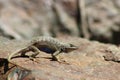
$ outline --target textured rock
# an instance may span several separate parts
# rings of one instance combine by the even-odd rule
[[[107,44],[102,44],[98,42],[94,41],[91,42],[85,39],[78,38],[74,37],[74,38],[69,37],[65,37],[63,38],[58,38],[62,41],[67,42],[74,44],[79,47],[79,49],[74,51],[67,54],[65,53],[59,55],[59,58],[64,62],[60,63],[55,61],[50,61],[52,60],[48,57],[51,57],[50,54],[44,53],[46,52],[42,52],[36,57],[40,57],[35,59],[35,62],[30,60],[27,58],[20,57],[18,58],[13,58],[12,61],[18,65],[19,65],[18,68],[14,67],[13,68],[10,72],[13,72],[9,74],[9,78],[17,78],[18,75],[21,79],[23,78],[23,80],[35,79],[36,80],[74,80],[119,80],[120,78],[119,76],[120,72],[120,63],[109,60],[111,61],[106,61],[103,56],[108,55],[110,55],[105,51],[108,50],[110,47],[110,50],[115,52],[115,50],[118,52],[118,47],[113,45]],[[18,45],[23,43],[27,43],[25,41],[21,41],[21,43],[17,43],[20,41],[15,41],[9,47],[14,50],[17,48],[13,47],[14,44]],[[0,47],[1,48],[0,53],[1,53],[0,55],[8,54],[9,52],[2,54],[2,49],[5,53],[5,45],[4,47]],[[3,43],[11,43],[7,41],[6,41]],[[25,75],[21,77],[20,76],[20,75],[21,74]],[[11,77],[10,74],[13,74]],[[113,49],[111,49],[112,48],[113,46]],[[31,53],[30,51],[29,53]],[[8,48],[7,49],[8,51]]]

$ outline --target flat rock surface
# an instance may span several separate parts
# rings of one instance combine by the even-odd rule
[[[71,43],[79,47],[79,49],[69,53],[63,53],[59,55],[59,59],[63,62],[60,63],[56,61],[50,61],[52,60],[48,58],[52,56],[49,56],[51,55],[41,51],[41,53],[36,57],[40,57],[35,59],[35,61],[32,61],[27,58],[20,57],[18,58],[13,58],[12,61],[13,62],[20,66],[25,68],[31,71],[31,72],[29,75],[25,76],[23,80],[28,80],[32,79],[37,80],[120,80],[120,63],[113,60],[107,61],[105,60],[103,56],[108,55],[110,55],[105,51],[110,49],[114,49],[114,52],[120,48],[118,47],[113,45],[107,44],[102,44],[98,42],[94,41],[91,41],[91,42],[85,39],[78,38],[74,37],[63,37],[58,39],[61,41]],[[4,57],[5,58],[4,56],[15,50],[16,50],[16,48],[20,48],[21,45],[24,46],[23,44],[27,43],[27,41],[20,41],[22,42],[16,41],[9,41],[0,39],[3,43],[1,44],[9,43],[11,43],[11,45],[4,45],[4,48],[0,43],[0,56]],[[18,45],[15,47],[14,46],[14,45]],[[116,52],[119,53],[119,51]],[[4,54],[1,53],[5,52],[4,53]],[[118,58],[120,59],[119,56]]]

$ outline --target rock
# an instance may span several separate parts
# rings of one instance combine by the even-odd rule
[[[109,61],[106,61],[104,58],[105,55],[110,55],[105,51],[109,49],[114,52],[114,54],[119,52],[118,47],[110,44],[103,44],[96,41],[87,41],[89,40],[73,37],[59,37],[58,39],[62,41],[71,43],[79,47],[79,49],[69,53],[68,54],[64,53],[59,55],[60,60],[61,58],[62,63],[60,63],[56,61],[51,61],[50,56],[51,55],[44,52],[40,51],[42,52],[36,57],[39,57],[34,60],[36,61],[31,61],[30,59],[21,57],[17,58],[13,58],[12,61],[13,62],[18,65],[16,66],[18,67],[12,66],[14,67],[8,66],[12,68],[12,69],[6,73],[11,72],[8,74],[10,79],[19,78],[25,80],[33,79],[36,80],[70,80],[119,80],[120,78],[119,76],[120,72],[120,64],[117,62],[113,61],[113,59]],[[16,49],[16,48],[12,46],[15,44],[17,45],[28,42],[22,41],[21,43],[17,43],[20,41],[15,41],[8,47],[12,47]],[[4,47],[0,47],[1,48],[0,53],[1,53],[0,55],[8,54],[9,52],[2,54],[2,49],[5,53],[5,45]],[[11,41],[6,41],[3,43],[11,43]],[[0,74],[1,79],[5,74]],[[1,68],[0,66],[0,70],[3,70],[2,66]],[[23,75],[21,78],[20,75]],[[28,54],[32,52],[27,53]],[[6,59],[5,57],[4,59]],[[9,64],[11,64],[10,62]],[[13,63],[12,65],[14,65]]]

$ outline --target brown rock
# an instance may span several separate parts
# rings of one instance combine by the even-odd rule
[[[93,41],[91,42],[85,39],[77,38],[65,37],[61,38],[58,38],[62,41],[67,42],[74,44],[79,47],[79,49],[75,51],[71,52],[67,54],[66,53],[62,54],[59,55],[59,57],[63,63],[60,63],[56,61],[50,61],[52,60],[48,58],[51,57],[50,54],[46,54],[45,52],[41,52],[37,57],[39,57],[40,58],[36,58],[35,61],[31,61],[30,59],[21,57],[17,58],[13,58],[12,61],[18,65],[17,70],[14,66],[14,69],[11,71],[13,75],[10,77],[8,78],[12,78],[13,76],[23,74],[24,76],[19,78],[26,80],[32,79],[39,80],[49,80],[47,79],[54,80],[119,80],[120,78],[119,76],[120,72],[120,64],[116,62],[110,61],[106,61],[103,56],[108,55],[110,55],[105,52],[111,45],[111,48],[115,46],[108,44],[102,44],[98,42]],[[5,41],[5,42],[1,40],[2,42],[6,43],[10,43],[13,45],[10,45],[7,49],[8,51],[8,48],[12,49],[11,47],[13,47],[13,50],[17,49],[14,47],[13,46],[14,44],[17,45],[27,42],[23,41],[20,43],[16,43],[20,41]],[[0,47],[1,51],[0,49],[0,55],[8,54],[10,51],[10,49],[8,53],[6,50],[5,46],[4,47]],[[6,51],[6,53],[2,54],[1,52],[5,52]],[[15,69],[16,70],[18,71],[16,73]],[[28,71],[27,72],[26,70],[30,70]],[[25,73],[25,72],[26,71],[26,72],[26,76]],[[114,47],[113,49],[115,50]],[[116,50],[118,50],[117,48]],[[14,43],[11,43],[12,42]],[[24,68],[26,69],[23,69]],[[21,74],[18,74],[19,73]]]

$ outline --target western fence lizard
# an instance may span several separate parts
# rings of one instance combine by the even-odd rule
[[[75,46],[71,44],[62,42],[54,38],[50,37],[46,37],[42,36],[44,37],[38,37],[31,40],[26,46],[21,49],[18,50],[13,53],[10,54],[7,59],[8,59],[9,63],[13,57],[18,54],[25,55],[26,52],[32,51],[35,53],[31,55],[30,58],[35,58],[40,52],[40,50],[47,52],[51,52],[52,58],[54,60],[58,61],[57,57],[56,56],[62,52],[69,52],[77,49],[78,47]]]

